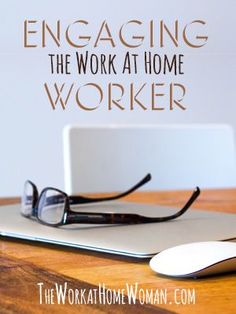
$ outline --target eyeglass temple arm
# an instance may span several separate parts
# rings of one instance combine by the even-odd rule
[[[199,196],[201,192],[199,187],[196,187],[191,196],[184,206],[183,207],[182,209],[181,209],[176,213],[167,217],[169,219],[165,219],[168,220],[174,219],[184,214],[190,207],[198,197]]]
[[[124,192],[113,196],[107,197],[93,198],[81,196],[71,196],[69,197],[70,201],[70,204],[81,204],[97,202],[113,200],[115,200],[128,195],[129,194],[133,192],[151,180],[151,174],[149,173],[139,182],[131,188],[128,190]]]
[[[105,201],[113,200],[118,199],[122,197],[126,196],[139,188],[151,180],[151,174],[147,174],[143,179],[134,186],[128,190],[120,194],[114,195],[115,196],[96,198],[92,198],[81,196],[69,196],[69,201],[71,205],[76,204],[82,204],[98,202]],[[48,205],[52,205],[56,203],[63,203],[64,201],[64,197],[61,195],[56,195],[48,197],[47,196],[46,204]]]
[[[187,210],[200,194],[200,190],[197,186],[192,195],[182,209],[176,213],[172,215],[163,217],[148,217],[135,214],[102,213],[100,212],[94,213],[96,212],[75,212],[70,210],[67,215],[66,224],[75,223],[101,224],[131,224],[146,223],[161,222],[171,220],[176,218],[180,216],[187,211]]]

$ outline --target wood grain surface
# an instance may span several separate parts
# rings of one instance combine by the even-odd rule
[[[96,307],[92,304],[73,304],[73,306],[68,303],[62,304],[44,304],[37,306],[40,301],[38,290],[39,286],[34,283],[44,283],[44,288],[49,289],[55,286],[55,283],[62,286],[66,283],[70,289],[74,290],[79,289],[85,290],[84,298],[88,300],[88,291],[96,288],[96,286],[88,283],[86,281],[76,280],[67,276],[59,275],[51,271],[46,270],[26,261],[20,261],[15,258],[10,258],[0,255],[0,264],[1,280],[5,284],[1,284],[0,313],[59,313],[63,311],[65,313],[90,313],[137,313],[139,314],[144,312],[150,314],[167,314],[172,312],[148,305],[142,305],[138,304],[128,305],[127,296],[124,300],[125,304],[121,306],[117,304],[97,304]]]
[[[236,312],[236,274],[232,274],[210,277],[203,279],[183,279],[175,280],[159,276],[152,272],[148,265],[148,260],[143,261],[100,253],[96,253],[74,249],[10,239],[0,238],[0,269],[1,273],[0,294],[0,313],[82,313],[86,312],[91,313],[168,313],[172,312],[179,313],[204,313],[211,314]],[[107,305],[94,304],[90,305],[75,305],[39,304],[39,296],[37,283],[43,282],[48,289],[54,287],[56,283],[61,284],[68,282],[72,288],[92,289],[103,283],[107,289],[124,289],[126,284],[133,285],[137,284],[140,289],[151,291],[163,291],[167,288],[168,304],[140,305],[138,301],[136,305],[123,304]],[[201,209],[213,210],[236,213],[236,190],[205,190],[193,207]],[[190,191],[170,192],[147,192],[137,193],[126,198],[127,200],[153,204],[181,206],[191,192]],[[176,300],[181,303],[180,295],[195,292],[195,304],[176,304]],[[0,203],[5,204],[19,201],[19,199],[2,199]]]

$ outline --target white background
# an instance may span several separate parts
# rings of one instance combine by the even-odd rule
[[[236,21],[235,17],[236,5],[235,0],[215,1],[192,1],[186,0],[172,1],[168,0],[158,1],[122,1],[26,1],[8,0],[0,4],[0,113],[0,196],[20,195],[24,180],[29,178],[36,182],[40,187],[53,185],[63,189],[62,129],[67,123],[80,124],[93,124],[124,123],[133,124],[150,123],[154,124],[169,123],[227,123],[236,128],[236,108],[235,104],[236,92],[235,80],[236,68]],[[59,49],[52,43],[48,48],[28,49],[23,48],[23,23],[25,19],[45,20],[52,25],[59,19],[66,25],[78,19],[84,19],[90,22],[89,29],[95,36],[103,20],[107,20],[116,39],[119,26],[131,19],[141,20],[144,24],[144,32],[148,21],[152,19],[157,22],[163,19],[167,25],[172,25],[177,18],[182,26],[196,19],[206,20],[207,24],[203,30],[209,37],[207,44],[201,49],[191,49],[185,46],[180,38],[180,47],[176,48],[168,41],[164,49],[154,48],[153,52],[163,54],[184,53],[184,76],[175,78],[169,76],[165,78],[161,77],[137,75],[138,76],[94,77],[90,76],[80,77],[75,74],[67,77],[51,75],[47,53],[74,53],[75,49],[71,49],[63,42],[63,47]],[[123,84],[128,84],[130,80],[140,83],[145,82],[167,82],[173,80],[186,84],[187,92],[185,99],[188,109],[184,112],[180,110],[156,112],[137,110],[132,112],[115,110],[109,112],[104,104],[98,111],[88,112],[79,109],[74,100],[68,103],[68,108],[64,112],[59,108],[53,112],[43,89],[43,82],[65,81],[76,82],[79,86],[91,80],[104,84],[109,81],[119,82]],[[118,42],[116,49],[111,51],[105,44],[95,51],[92,45],[87,46],[89,51],[97,53],[105,51],[120,54],[126,50]],[[143,45],[138,52],[148,49],[147,45]]]

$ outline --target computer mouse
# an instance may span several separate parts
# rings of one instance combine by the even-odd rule
[[[150,266],[152,270],[162,275],[177,277],[199,277],[223,273],[226,272],[236,271],[236,243],[223,241],[209,241],[205,242],[198,242],[185,244],[166,249],[153,257],[150,262]]]

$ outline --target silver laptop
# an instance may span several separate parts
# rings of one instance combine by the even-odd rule
[[[83,249],[141,258],[149,258],[161,251],[169,247],[190,242],[200,241],[221,240],[232,239],[236,237],[236,214],[217,213],[198,210],[189,210],[182,216],[174,220],[167,222],[132,225],[92,225],[74,224],[59,228],[49,227],[41,224],[36,221],[21,216],[20,211],[20,205],[0,206],[0,235],[4,237],[10,237],[55,244]],[[95,205],[80,205],[79,209],[85,211],[94,211],[136,213],[152,217],[163,214],[169,214],[176,210],[165,207],[155,206],[125,202],[113,202],[100,203]]]
[[[64,163],[65,191],[69,194],[74,194],[92,192],[108,192],[121,191],[132,185],[146,174],[151,172],[152,180],[141,189],[148,190],[163,190],[194,189],[196,185],[202,188],[236,187],[236,161],[234,134],[232,128],[226,125],[218,125],[204,124],[202,125],[116,125],[94,126],[69,125],[64,130]]]

